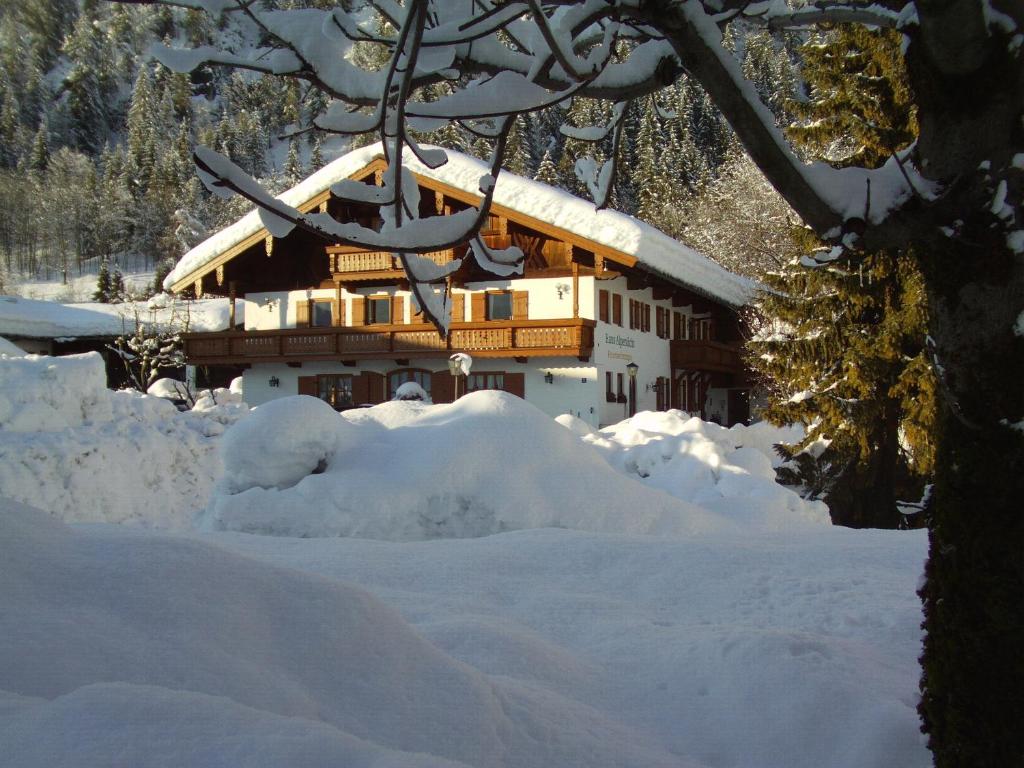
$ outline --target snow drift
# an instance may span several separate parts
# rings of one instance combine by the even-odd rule
[[[240,404],[212,406],[205,411],[180,414],[169,401],[127,390],[114,393],[107,389],[103,359],[96,353],[58,357],[30,355],[0,361],[0,494],[32,504],[68,521],[132,522],[154,527],[189,528],[194,512],[205,504],[220,469],[219,435],[248,411]]]
[[[297,395],[262,406],[225,437],[225,471],[200,522],[203,528],[292,536],[353,536],[394,540],[477,537],[522,528],[557,527],[596,531],[674,535],[719,529],[724,521],[697,507],[624,480],[592,451],[529,403],[500,391],[473,392],[452,404],[429,406],[414,402],[395,401],[338,415],[317,399]]]
[[[483,767],[560,766],[685,765],[593,710],[555,695],[494,680],[442,652],[415,632],[398,613],[365,591],[335,581],[265,564],[195,540],[110,525],[77,531],[26,505],[0,500],[0,558],[4,588],[0,601],[0,688],[7,718],[0,717],[0,740],[6,745],[0,764],[102,766],[123,762],[130,753],[133,765],[240,764],[231,746],[242,746],[237,724],[247,733],[263,730],[256,743],[271,744],[269,753],[245,745],[246,765],[276,765],[289,744],[306,743],[289,765],[415,764],[444,765],[437,757]],[[393,751],[411,753],[392,763]]]

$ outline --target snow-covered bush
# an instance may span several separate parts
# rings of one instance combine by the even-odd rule
[[[310,396],[298,395],[274,400],[253,410],[250,416],[233,427],[224,437],[222,448],[225,475],[218,488],[220,493],[231,495],[253,488],[289,488],[314,472],[321,472],[340,446],[351,447],[352,441],[345,438],[347,423],[324,401]]]
[[[406,381],[397,388],[395,396],[392,400],[401,401],[416,401],[430,403],[431,399],[421,385],[414,381]]]

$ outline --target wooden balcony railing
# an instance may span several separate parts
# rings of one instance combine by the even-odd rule
[[[398,260],[391,252],[382,251],[349,253],[328,251],[327,255],[330,271],[335,274],[343,274],[350,275],[360,273],[383,272],[388,273],[402,270]],[[444,250],[425,253],[419,255],[432,261],[436,264],[444,264],[452,260],[455,256],[453,249]]]
[[[593,348],[594,321],[585,319],[557,319],[553,320],[520,320],[453,323],[449,338],[445,339],[430,324],[353,326],[186,334],[184,338],[186,358],[190,364],[208,365],[279,361],[293,362],[391,357],[403,358],[448,356],[452,351],[466,351],[479,357],[562,356],[589,357]]]
[[[743,368],[738,345],[706,340],[672,340],[670,344],[670,359],[672,368],[722,373],[743,373]]]

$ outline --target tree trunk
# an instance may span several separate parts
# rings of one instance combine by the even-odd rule
[[[975,214],[979,224],[957,240],[938,245],[924,261],[932,311],[937,370],[946,398],[940,421],[935,488],[928,507],[930,544],[925,583],[920,591],[925,615],[920,711],[937,767],[1024,765],[1024,657],[1020,645],[1024,632],[1024,438],[1021,421],[1024,409],[1024,338],[1013,331],[1024,304],[1024,266],[1020,257],[1006,250],[1004,235]]]

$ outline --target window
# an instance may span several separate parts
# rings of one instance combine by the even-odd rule
[[[367,300],[367,324],[389,324],[391,321],[391,301],[389,296],[382,297],[369,297]]]
[[[626,403],[626,397],[624,387],[624,374],[620,372],[616,374],[617,384],[617,401],[620,403]]]
[[[611,371],[606,371],[606,402],[616,402],[617,398],[613,386],[613,375]]]
[[[505,320],[512,319],[513,315],[513,303],[511,291],[503,291],[501,292],[489,292],[486,296],[486,319],[491,320]]]
[[[480,390],[504,390],[504,372],[496,372],[494,373],[475,373],[468,376],[466,380],[466,393]]]
[[[402,369],[391,372],[388,376],[388,381],[389,399],[394,399],[398,388],[403,384],[410,381],[415,382],[420,385],[429,396],[431,393],[431,372],[421,369]]]
[[[339,375],[317,375],[317,383],[318,397],[328,403],[337,410],[353,406],[353,376],[349,374]]]
[[[333,325],[333,319],[332,302],[328,301],[312,301],[311,321],[311,325],[315,327],[329,327]]]
[[[686,326],[685,317],[679,312],[673,312],[674,334],[673,338],[676,340],[681,340],[685,338],[685,332]]]
[[[598,299],[599,297],[599,320],[602,322],[609,323],[609,292],[606,290],[599,290]]]
[[[614,293],[612,296],[612,323],[619,326],[623,326],[622,313],[622,296]]]

